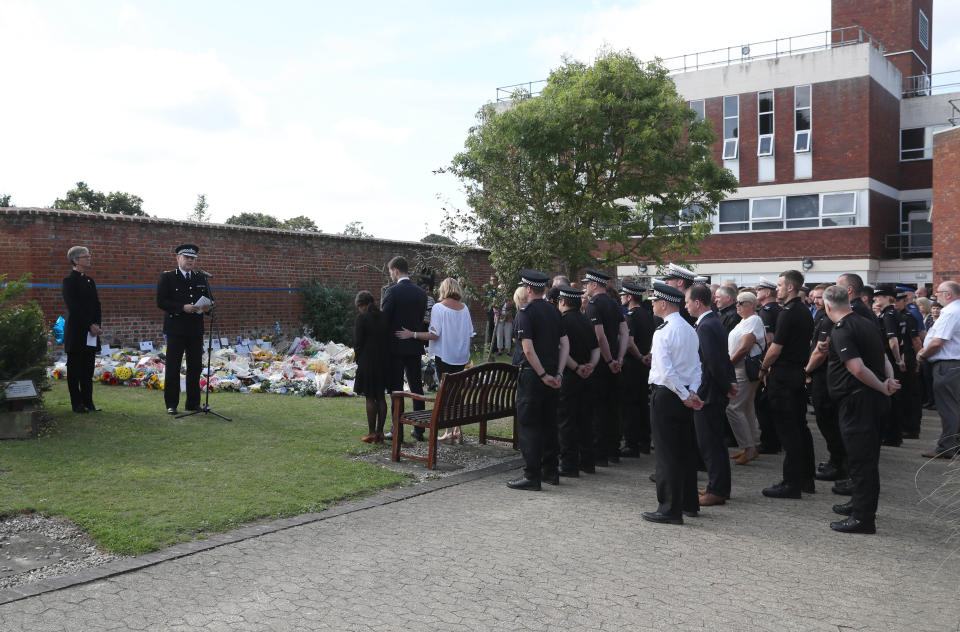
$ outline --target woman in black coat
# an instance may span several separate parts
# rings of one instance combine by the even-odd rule
[[[354,384],[354,392],[366,397],[366,410],[369,434],[361,439],[368,443],[381,443],[385,440],[383,431],[387,412],[385,394],[388,384],[389,366],[390,358],[388,345],[390,340],[388,322],[385,316],[378,308],[371,293],[367,291],[361,291],[356,295],[355,304],[359,311],[355,324],[354,349],[358,367]]]
[[[92,397],[92,380],[96,353],[99,346],[98,337],[101,333],[101,307],[94,281],[84,273],[91,267],[91,253],[86,247],[74,246],[68,250],[67,257],[73,267],[73,271],[62,281],[62,294],[67,310],[66,321],[64,329],[64,348],[67,355],[67,378],[73,412],[82,413],[101,410],[94,405]],[[89,341],[94,344],[88,344],[88,336],[93,337]]]

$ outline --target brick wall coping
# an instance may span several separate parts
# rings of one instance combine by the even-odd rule
[[[280,229],[170,219],[162,218],[88,212],[58,209],[33,207],[0,207],[0,216],[9,215],[35,215],[65,217],[76,217],[88,220],[113,221],[200,228],[283,235],[296,235],[301,237],[329,239],[359,242],[363,241],[421,247],[442,248],[443,245],[424,242],[388,239],[373,237],[358,237],[331,233]],[[468,251],[487,252],[487,250],[479,247],[469,247]]]

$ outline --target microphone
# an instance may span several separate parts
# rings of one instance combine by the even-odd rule
[[[205,277],[210,278],[214,278],[213,275],[208,272],[204,270],[201,269],[197,271],[205,276]]]

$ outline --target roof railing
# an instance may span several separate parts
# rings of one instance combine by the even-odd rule
[[[954,70],[937,73],[917,75],[903,78],[903,86],[902,97],[930,96],[936,94],[943,94],[960,90],[960,70]]]
[[[795,55],[838,47],[868,43],[877,48],[882,53],[886,52],[883,45],[860,26],[848,26],[813,33],[739,45],[688,54],[662,59],[661,62],[670,74],[695,71],[718,66],[738,64],[764,59]],[[539,95],[546,80],[540,80],[500,87],[496,89],[496,102],[509,101],[518,90],[533,96]]]

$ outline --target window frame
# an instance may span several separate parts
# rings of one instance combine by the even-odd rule
[[[769,196],[754,198],[739,198],[720,201],[721,205],[727,202],[747,202],[747,218],[743,220],[721,221],[719,204],[716,210],[715,230],[711,234],[787,231],[863,227],[858,223],[860,191],[833,191],[821,193],[811,193],[795,195]],[[787,218],[787,199],[793,197],[808,197],[817,196],[817,213],[816,217],[795,218],[791,219]],[[825,199],[834,195],[853,195],[851,209],[837,212],[824,213]],[[754,206],[757,201],[778,199],[780,203],[779,217],[754,217]],[[852,223],[844,225],[824,225],[824,221],[844,221],[845,218],[852,218]],[[817,221],[817,226],[790,226],[791,222],[812,222]],[[755,228],[754,224],[766,224],[768,223],[780,223],[780,227]],[[731,226],[746,226],[746,228],[736,229]]]
[[[775,121],[775,103],[774,105],[775,94],[773,90],[757,91],[757,123],[758,135],[757,156],[769,156],[773,155],[774,147]],[[770,122],[770,132],[765,134],[761,133],[763,116],[769,116]],[[762,95],[769,95],[770,111],[761,111],[761,105]],[[770,142],[765,152],[763,149],[764,141]]]
[[[929,50],[930,22],[928,17],[922,9],[919,9],[918,26],[918,39],[920,44],[927,50]]]
[[[914,127],[912,128],[901,128],[899,136],[899,158],[900,162],[916,161],[923,160],[928,160],[933,157],[928,154],[927,139],[927,127]],[[920,147],[913,147],[908,149],[904,149],[904,132],[911,132],[919,130],[923,131],[922,138],[922,143]],[[920,152],[920,157],[904,157],[904,151],[911,152]]]
[[[706,118],[705,105],[705,99],[698,99],[696,100],[692,100],[688,102],[689,108],[695,112],[696,116],[694,121],[702,120]],[[695,104],[699,104],[700,108],[699,110],[693,106]]]
[[[739,94],[735,95],[724,95],[722,104],[723,110],[723,160],[738,160],[739,152]],[[730,137],[726,137],[726,123],[728,119],[736,120],[736,125],[734,129],[734,135]],[[727,102],[728,99],[736,99],[736,114],[732,115],[728,115]]]
[[[810,152],[812,148],[812,84],[805,84],[803,85],[794,86],[794,153],[803,153]],[[797,111],[806,110],[809,127],[805,129],[797,129],[796,123],[797,117]],[[797,90],[806,88],[808,105],[800,107],[798,103]],[[804,142],[801,146],[801,139],[805,134]]]

